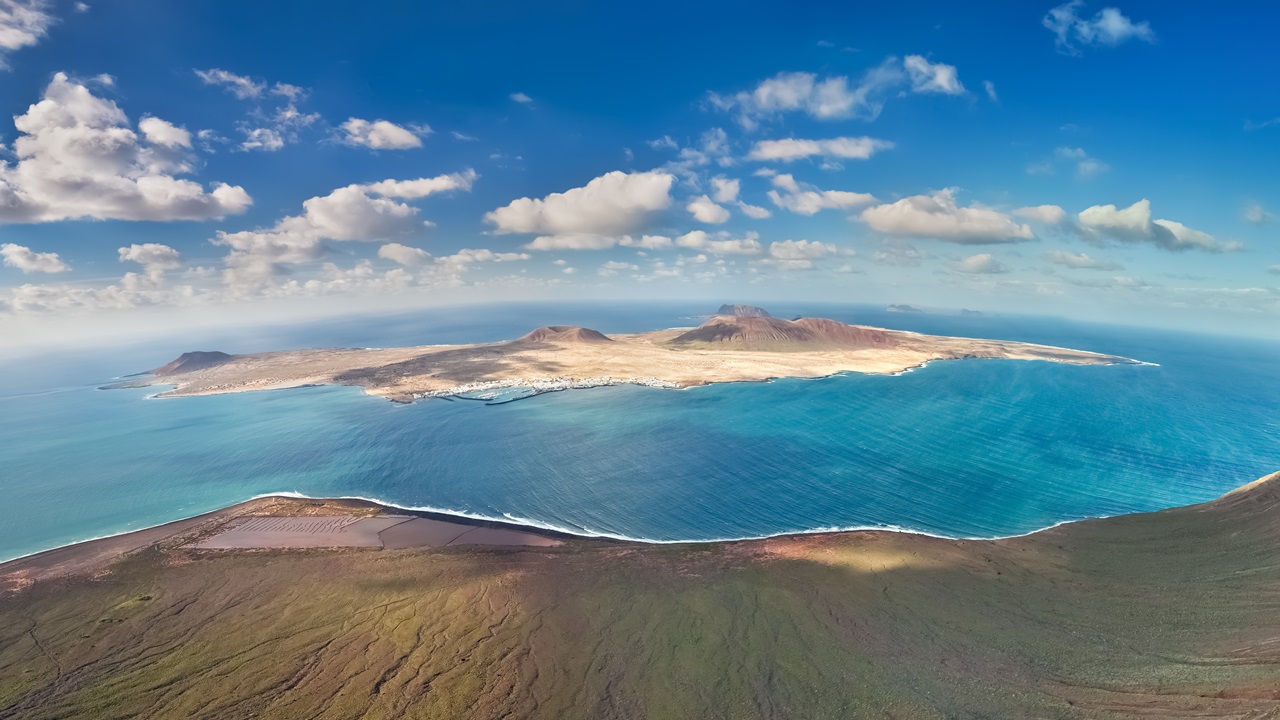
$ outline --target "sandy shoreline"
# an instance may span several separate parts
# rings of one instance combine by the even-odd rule
[[[417,506],[402,506],[362,497],[311,498],[294,493],[262,495],[212,511],[146,528],[71,543],[0,562],[0,591],[21,587],[31,582],[99,573],[124,557],[153,548],[194,549],[198,539],[212,537],[239,519],[251,517],[299,517],[300,511],[334,515],[356,512],[370,518],[410,516],[434,523],[497,532],[498,541],[485,541],[480,544],[514,548],[539,545],[547,548],[569,542],[608,543],[642,546],[705,546],[840,536],[889,534],[958,542],[995,542],[1024,539],[1085,523],[1153,514],[1145,511],[1111,516],[1093,516],[1060,521],[1051,525],[1016,535],[983,537],[948,536],[894,526],[825,527],[745,537],[686,540],[658,540],[555,527],[529,520],[498,519]],[[1238,487],[1208,503],[1232,498],[1280,480],[1280,471]],[[294,547],[283,545],[228,547],[243,551],[265,550],[352,549],[365,546],[346,545]],[[551,542],[502,542],[503,532]],[[1155,513],[1195,507],[1199,504],[1166,508]]]

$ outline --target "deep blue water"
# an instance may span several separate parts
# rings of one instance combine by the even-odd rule
[[[899,376],[862,376],[721,385],[678,391],[625,387],[560,392],[498,406],[434,400],[401,407],[348,388],[315,388],[199,398],[146,399],[153,390],[96,390],[111,378],[161,364],[187,349],[218,349],[235,352],[321,345],[378,346],[499,340],[547,323],[582,324],[613,333],[695,324],[699,305],[639,307],[488,307],[217,334],[8,363],[0,380],[0,559],[185,517],[269,492],[290,491],[315,496],[364,496],[400,505],[511,519],[579,532],[661,540],[735,538],[828,528],[893,527],[951,536],[999,536],[1023,533],[1070,519],[1156,509],[1206,500],[1280,467],[1280,344],[1036,319],[899,314],[848,306],[771,307],[779,315],[808,314],[926,332],[1029,340],[1123,355],[1160,365],[1078,367],[1038,362],[996,361],[942,362]]]

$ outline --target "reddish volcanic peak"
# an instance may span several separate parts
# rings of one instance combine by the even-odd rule
[[[174,375],[214,367],[229,361],[235,356],[226,353],[214,351],[195,351],[184,353],[173,361],[161,367],[152,370],[151,374],[158,376]]]
[[[586,328],[574,326],[544,326],[536,329],[522,337],[521,341],[536,342],[587,343],[612,342],[609,337],[598,331]]]
[[[714,343],[732,343],[763,348],[776,348],[780,346],[795,349],[832,347],[853,348],[891,347],[895,344],[888,334],[876,329],[850,325],[827,319],[805,318],[793,321],[769,317],[715,316],[699,327],[678,336],[671,341],[676,344],[697,342]]]

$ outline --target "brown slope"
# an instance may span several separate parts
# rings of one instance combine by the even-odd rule
[[[828,319],[804,318],[794,321],[777,318],[726,316],[715,316],[699,327],[679,335],[670,342],[676,344],[705,343],[741,345],[748,348],[793,350],[834,348],[851,349],[881,347],[891,347],[896,344],[888,334],[877,329],[851,325]]]
[[[174,375],[218,366],[232,360],[234,356],[226,353],[215,351],[195,351],[184,353],[176,359],[165,365],[150,371],[152,375],[161,376]]]
[[[575,326],[542,326],[521,337],[520,341],[537,342],[580,343],[589,343],[612,342],[610,338],[597,330]]]

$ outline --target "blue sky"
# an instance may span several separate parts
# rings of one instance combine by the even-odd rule
[[[133,2],[122,4],[0,0],[0,143],[0,329],[17,343],[72,329],[185,325],[507,299],[839,300],[1034,313],[1270,336],[1280,335],[1280,175],[1280,51],[1269,35],[1277,12],[1262,4],[1222,3],[1209,10],[1155,2],[833,4],[800,10],[777,4],[414,4],[373,9],[362,3]]]

